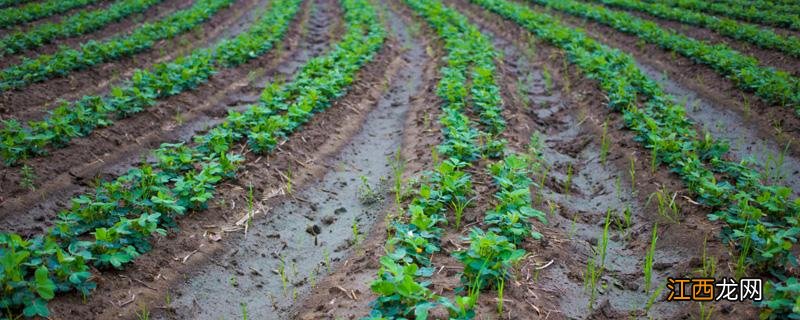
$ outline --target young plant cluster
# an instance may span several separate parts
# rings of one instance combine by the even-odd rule
[[[67,75],[72,71],[123,58],[150,49],[160,40],[169,39],[191,30],[206,21],[222,9],[230,6],[236,0],[198,0],[189,8],[178,11],[154,23],[146,23],[132,31],[129,35],[123,35],[102,41],[91,40],[83,44],[77,49],[65,47],[52,54],[42,54],[33,59],[25,59],[19,64],[0,70],[0,91],[5,91],[26,86],[32,83],[42,81],[52,77]]]
[[[0,131],[0,156],[7,165],[17,164],[20,160],[45,154],[48,147],[63,147],[73,138],[88,135],[96,128],[110,125],[115,119],[130,116],[156,104],[158,100],[195,88],[223,67],[234,67],[269,52],[277,42],[283,38],[290,23],[300,6],[300,0],[282,0],[276,8],[258,19],[251,28],[231,39],[223,40],[213,48],[199,48],[188,54],[169,62],[156,64],[149,70],[136,70],[130,79],[121,85],[112,88],[107,96],[86,96],[72,103],[65,103],[51,111],[45,119],[37,121],[30,121],[26,127],[15,120],[5,120]]]
[[[213,196],[215,187],[221,180],[235,177],[237,165],[244,158],[231,152],[236,144],[247,140],[251,133],[275,123],[283,124],[274,132],[284,138],[309,119],[311,114],[327,108],[333,99],[342,95],[361,66],[368,62],[382,45],[385,35],[370,4],[365,0],[342,0],[348,32],[330,55],[311,60],[293,82],[278,90],[286,100],[265,100],[244,114],[232,113],[226,121],[194,139],[192,144],[165,144],[155,151],[155,164],[145,163],[113,181],[102,183],[93,194],[83,195],[72,200],[71,208],[60,213],[54,227],[45,234],[26,241],[14,234],[0,234],[0,255],[4,259],[0,282],[3,291],[0,307],[10,313],[21,312],[26,316],[48,316],[46,302],[57,292],[77,290],[87,295],[95,285],[89,282],[89,266],[119,268],[151,248],[150,239],[154,234],[164,234],[167,228],[176,226],[175,219],[187,211],[204,209]],[[284,0],[273,4],[272,10],[280,11],[299,4],[300,0]],[[258,153],[268,151],[251,144],[251,150]],[[305,114],[302,108],[310,104],[313,109]],[[269,86],[264,92],[275,90],[275,86]]]
[[[100,0],[47,0],[43,2],[32,3],[19,7],[8,8],[0,10],[0,28],[12,27],[19,24],[47,17],[91,4],[98,2]],[[26,2],[27,1],[19,1],[9,0],[6,4],[14,4]]]
[[[568,60],[578,66],[589,78],[597,80],[610,99],[607,106],[622,113],[627,127],[637,133],[637,140],[649,149],[658,148],[658,160],[680,176],[699,202],[715,210],[709,219],[725,221],[726,225],[722,232],[723,239],[736,245],[742,256],[741,263],[755,270],[775,277],[769,287],[782,289],[772,291],[760,305],[766,307],[765,315],[776,318],[798,315],[793,298],[800,294],[800,288],[785,285],[792,279],[787,269],[798,264],[793,253],[800,229],[797,218],[800,213],[800,199],[792,199],[790,188],[762,184],[764,178],[746,162],[733,162],[722,158],[727,152],[727,145],[713,139],[708,135],[700,136],[685,115],[685,110],[670,99],[655,82],[649,79],[638,69],[630,56],[604,46],[580,31],[566,27],[553,17],[504,0],[471,0],[490,10],[518,23],[544,40],[566,51]]]
[[[800,18],[798,15],[778,10],[770,10],[756,9],[748,5],[734,5],[716,2],[711,2],[699,0],[659,0],[658,2],[671,6],[725,16],[754,23],[788,28],[794,30],[800,30]],[[747,1],[748,4],[758,3],[763,1]],[[656,2],[653,0],[644,0],[648,2]],[[797,2],[789,2],[794,6]]]
[[[722,18],[700,12],[673,7],[660,3],[650,3],[634,0],[594,0],[609,6],[630,10],[640,11],[659,18],[671,20],[712,30],[726,36],[751,43],[762,48],[778,50],[795,57],[800,57],[800,39],[792,35],[785,36],[775,32],[771,29],[726,18]]]
[[[0,56],[18,53],[24,50],[36,48],[51,42],[56,39],[78,36],[101,28],[137,13],[143,12],[154,5],[159,3],[163,0],[121,0],[105,8],[82,11],[65,18],[56,23],[50,22],[40,24],[27,31],[15,31],[2,37],[0,41],[0,48],[4,48],[0,52]]]
[[[569,14],[593,20],[609,26],[622,32],[634,35],[646,42],[655,44],[662,48],[674,51],[692,60],[709,66],[722,75],[730,79],[740,88],[744,90],[754,92],[757,96],[770,103],[794,108],[800,117],[800,80],[789,73],[761,66],[756,58],[741,53],[724,44],[712,44],[694,39],[674,31],[661,28],[657,23],[636,17],[630,13],[608,9],[602,6],[583,3],[573,0],[558,1],[554,0],[529,0],[535,3],[549,7]]]

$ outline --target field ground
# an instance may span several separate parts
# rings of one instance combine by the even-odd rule
[[[338,319],[425,317],[440,319],[780,319],[800,316],[797,258],[800,210],[800,57],[728,37],[706,28],[599,4],[604,1],[567,0],[623,12],[708,44],[723,44],[789,83],[785,91],[725,74],[728,67],[741,74],[755,70],[744,64],[718,64],[652,43],[655,32],[640,36],[594,18],[579,17],[541,0],[234,0],[186,31],[143,42],[137,51],[104,56],[34,81],[5,71],[16,66],[73,49],[85,56],[115,47],[94,51],[92,44],[108,43],[211,0],[165,0],[91,31],[57,39],[0,59],[0,155],[7,164],[0,169],[0,268],[2,318],[97,319]],[[765,304],[750,301],[668,302],[667,278],[744,277],[763,278]],[[512,13],[498,14],[497,4],[527,8],[608,47],[599,48],[549,29],[547,22],[521,24]],[[98,1],[0,30],[0,37],[32,30],[82,11],[101,10],[119,1]],[[501,244],[475,249],[490,237],[475,238],[476,229],[501,234],[518,256],[500,252]],[[522,157],[521,176],[504,182],[494,163],[507,163]],[[798,29],[750,19],[752,23],[788,38],[800,36]],[[86,119],[74,115],[83,96],[96,96],[100,107],[84,109]],[[0,1],[0,26],[7,8],[24,8],[32,1]],[[616,80],[634,97],[622,108]],[[514,223],[501,224],[486,217],[503,211]],[[485,258],[483,265],[464,263],[464,252]],[[470,276],[470,267],[499,274],[487,278]],[[396,274],[386,261],[420,270]],[[51,71],[78,60],[65,60],[44,68]],[[518,240],[509,235],[512,225],[525,235]],[[585,54],[602,67],[588,69]],[[520,191],[515,204],[503,192]],[[763,9],[778,1],[755,0]],[[455,174],[440,168],[456,162]],[[782,106],[764,95],[786,99]],[[64,130],[61,120],[76,124]]]

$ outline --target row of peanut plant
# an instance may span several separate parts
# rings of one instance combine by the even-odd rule
[[[12,27],[24,23],[65,12],[69,10],[85,6],[91,4],[99,2],[101,0],[47,0],[43,2],[35,2],[19,7],[0,9],[0,28]],[[16,2],[21,3],[22,1]]]
[[[794,30],[800,30],[800,15],[777,11],[760,10],[753,8],[725,4],[712,1],[692,0],[642,0],[653,3],[662,3],[671,6],[719,15],[737,19],[749,22],[786,28]]]
[[[763,316],[775,319],[799,315],[796,298],[800,293],[796,278],[792,277],[789,270],[797,265],[797,260],[793,253],[800,230],[800,199],[792,197],[792,190],[787,187],[763,184],[765,180],[752,164],[745,161],[736,162],[725,159],[728,148],[726,143],[715,140],[707,134],[700,136],[687,118],[683,107],[674,103],[655,82],[645,76],[636,66],[633,58],[623,52],[606,47],[581,31],[567,27],[555,18],[521,5],[502,0],[471,0],[485,8],[517,23],[543,40],[566,51],[568,62],[576,65],[587,77],[598,81],[601,88],[607,94],[609,108],[622,113],[626,126],[638,134],[636,139],[650,150],[657,163],[664,164],[681,177],[685,184],[695,195],[697,201],[713,210],[708,218],[726,222],[720,237],[736,246],[740,255],[738,269],[748,268],[755,273],[771,276],[765,288],[766,299],[758,304],[764,308]]]
[[[204,134],[195,136],[192,143],[164,144],[153,152],[156,160],[152,163],[145,162],[113,181],[102,182],[94,192],[74,198],[71,207],[60,213],[53,227],[45,234],[25,240],[14,234],[0,234],[0,250],[3,267],[0,277],[2,288],[0,307],[12,313],[21,311],[26,316],[48,316],[46,301],[52,299],[56,293],[76,290],[87,295],[96,286],[89,281],[89,265],[99,268],[120,268],[151,248],[150,239],[176,226],[175,220],[190,210],[203,210],[214,196],[215,186],[224,179],[235,179],[238,165],[244,158],[233,150],[242,150],[236,145],[244,143],[254,153],[270,152],[276,143],[285,139],[319,112],[330,106],[332,100],[343,95],[358,71],[367,63],[382,46],[385,36],[372,5],[367,0],[342,0],[347,32],[330,53],[310,60],[292,81],[282,86],[274,84],[266,87],[259,102],[243,112],[230,111],[227,119]],[[279,0],[272,3],[272,11],[299,5],[298,0]]]
[[[7,165],[15,164],[24,159],[45,154],[48,147],[64,147],[73,138],[88,135],[96,128],[111,125],[114,119],[130,116],[156,104],[158,100],[170,96],[192,89],[208,80],[213,74],[226,67],[234,67],[267,53],[285,34],[289,22],[299,7],[295,4],[261,17],[248,31],[238,35],[232,39],[226,39],[211,48],[199,48],[188,54],[171,61],[157,64],[149,70],[136,70],[130,79],[118,86],[114,86],[106,96],[87,96],[70,103],[65,103],[51,111],[48,117],[42,120],[31,121],[25,126],[13,119],[3,121],[0,131],[0,156]]]
[[[800,38],[791,35],[785,36],[770,29],[726,18],[722,18],[700,12],[673,7],[659,3],[649,3],[636,0],[592,0],[609,6],[642,12],[659,18],[676,21],[686,24],[710,29],[722,35],[747,42],[763,48],[777,50],[794,57],[800,57]]]
[[[178,11],[154,23],[146,23],[138,27],[127,35],[120,35],[104,41],[91,40],[84,43],[77,49],[65,47],[52,54],[43,54],[31,59],[24,59],[21,63],[0,70],[0,92],[22,87],[57,76],[66,76],[72,71],[86,68],[133,55],[152,48],[158,41],[172,38],[187,32],[199,26],[221,10],[230,6],[236,0],[197,0],[192,7]]]
[[[430,257],[441,250],[441,238],[444,226],[452,222],[459,230],[462,212],[469,204],[473,195],[471,177],[464,169],[481,158],[501,158],[505,153],[505,141],[498,138],[506,126],[501,114],[502,101],[494,77],[496,53],[489,40],[462,15],[436,1],[406,0],[407,4],[433,28],[445,43],[447,65],[442,67],[437,93],[443,102],[440,122],[444,139],[437,147],[438,152],[445,156],[446,160],[434,164],[434,170],[425,174],[426,178],[407,207],[407,216],[391,223],[391,233],[386,245],[386,255],[380,258],[381,267],[370,288],[379,296],[372,304],[371,319],[426,318],[430,310],[439,306],[446,308],[451,319],[470,319],[475,316],[474,307],[481,290],[495,288],[511,276],[511,265],[522,258],[525,252],[516,246],[525,238],[539,235],[531,230],[529,219],[535,217],[543,219],[544,215],[530,207],[529,181],[519,177],[528,173],[516,171],[518,163],[529,164],[521,157],[511,156],[500,162],[490,165],[490,171],[500,186],[497,195],[500,204],[486,215],[486,222],[490,227],[487,232],[474,228],[468,239],[469,249],[454,252],[453,256],[464,264],[461,293],[452,300],[434,293],[428,287],[429,279],[435,268]],[[473,121],[467,115],[469,106],[480,119]]]
[[[161,2],[163,0],[120,0],[105,8],[80,11],[57,22],[49,22],[40,24],[28,30],[15,31],[0,38],[0,56],[18,53],[24,50],[34,49],[57,39],[77,36],[100,29],[111,23],[119,21],[134,14],[140,13]]]
[[[800,80],[787,72],[761,66],[756,58],[745,55],[723,44],[712,44],[694,39],[677,32],[664,29],[654,22],[639,18],[627,12],[612,10],[602,6],[583,3],[573,0],[528,0],[535,3],[576,16],[593,20],[611,27],[622,32],[634,35],[647,43],[651,43],[665,49],[672,50],[696,62],[707,65],[722,75],[730,79],[740,88],[744,90],[754,92],[757,96],[770,103],[794,108],[800,117]]]

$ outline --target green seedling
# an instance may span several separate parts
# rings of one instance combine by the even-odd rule
[[[652,274],[655,254],[657,238],[657,229],[658,225],[656,223],[653,228],[650,246],[645,258],[644,266],[644,270],[645,292],[649,292],[651,287],[652,281]]]
[[[577,231],[577,219],[578,217],[576,213],[571,221],[571,223],[570,230],[568,234],[568,238],[571,240],[576,233]]]
[[[238,287],[238,280],[235,276],[231,276],[229,279],[229,284],[233,287]]]
[[[658,286],[655,291],[651,294],[645,306],[645,313],[647,314],[657,299],[661,294],[664,288],[664,286]]]
[[[33,168],[26,164],[21,167],[21,171],[20,186],[31,191],[35,191],[36,187],[34,182],[36,178]]]
[[[569,163],[567,169],[567,176],[564,185],[565,194],[569,194],[572,183],[573,172],[573,168],[572,163]]]
[[[503,313],[503,305],[504,299],[503,301],[504,291],[505,279],[500,278],[497,289],[498,299],[497,307],[498,315],[502,317]]]
[[[287,170],[284,176],[284,177],[286,181],[286,192],[291,195],[292,193],[292,188],[293,184],[292,179],[292,171],[288,169]]]
[[[657,213],[668,221],[674,223],[680,223],[680,211],[675,200],[677,196],[677,192],[670,195],[667,190],[663,188],[656,191],[648,197],[646,205],[650,203],[655,196],[657,207]]]
[[[545,83],[545,89],[547,94],[550,94],[552,89],[553,89],[553,81],[552,76],[547,67],[543,65],[542,72],[542,76]]]
[[[462,220],[463,212],[469,205],[472,202],[474,198],[463,200],[459,197],[451,201],[450,204],[454,212],[455,219],[456,229],[459,229]]]
[[[285,266],[285,262],[283,256],[279,256],[279,260],[278,273],[280,277],[283,289],[284,295],[288,294],[287,293],[288,283],[288,278],[286,274]]]
[[[179,126],[183,125],[185,121],[185,117],[183,113],[179,111],[175,113],[175,114],[173,117],[173,121]]]
[[[622,216],[616,219],[617,228],[625,232],[625,236],[626,240],[630,233],[630,229],[632,225],[632,211],[629,205],[626,206],[622,213]]]
[[[241,301],[240,305],[242,312],[242,319],[244,320],[248,320],[248,314],[247,307],[246,303],[242,302]]]
[[[359,246],[358,245],[360,244],[362,235],[360,234],[357,221],[354,218],[351,228],[353,240],[352,241],[353,245]]]
[[[135,313],[138,320],[149,320],[150,318],[150,313],[148,309],[146,304],[141,304],[140,308],[141,309],[135,312]]]
[[[365,175],[360,176],[361,184],[357,189],[357,197],[362,205],[372,205],[380,202],[384,199],[382,193],[370,184],[368,179]]]
[[[603,122],[601,140],[600,157],[601,163],[605,165],[606,163],[609,150],[610,146],[610,142],[608,136],[608,121]]]
[[[330,257],[329,252],[327,248],[326,247],[323,251],[323,260],[326,267],[328,273],[332,272],[331,271]]]

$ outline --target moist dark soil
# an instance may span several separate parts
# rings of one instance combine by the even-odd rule
[[[248,14],[267,6],[268,0],[238,0],[229,7],[222,9],[195,29],[174,38],[157,42],[151,49],[132,56],[94,66],[83,70],[76,70],[64,77],[56,77],[21,88],[0,93],[0,113],[3,119],[13,118],[23,121],[34,119],[40,119],[63,100],[72,101],[86,95],[95,95],[104,93],[113,85],[129,78],[137,68],[146,68],[160,62],[165,62],[188,53],[193,49],[210,45],[223,33],[241,30],[249,23]]]

